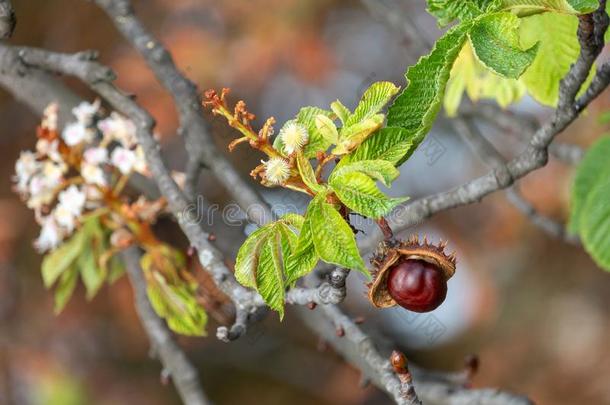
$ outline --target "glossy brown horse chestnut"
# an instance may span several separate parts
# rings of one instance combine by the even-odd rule
[[[434,310],[445,300],[447,292],[447,281],[455,273],[456,254],[446,255],[444,251],[446,243],[441,241],[438,245],[430,244],[425,237],[422,244],[418,238],[414,236],[407,241],[384,241],[371,261],[374,266],[373,272],[374,280],[369,286],[369,298],[373,305],[380,308],[391,307],[397,305],[415,312],[426,312]]]
[[[445,299],[447,291],[447,282],[440,268],[423,260],[409,259],[398,263],[391,267],[387,279],[387,286],[388,292],[398,305],[411,311],[418,312],[428,312],[433,310],[439,306]]]

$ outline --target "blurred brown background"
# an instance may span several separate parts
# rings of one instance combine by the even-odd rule
[[[352,314],[366,316],[365,328],[394,339],[413,360],[425,366],[450,370],[460,369],[465,354],[479,353],[482,364],[474,385],[500,387],[527,394],[539,404],[610,404],[610,275],[597,268],[583,250],[553,239],[535,228],[498,193],[477,205],[441,214],[415,231],[450,239],[460,258],[459,277],[450,283],[449,300],[429,318],[397,312],[372,311],[361,297],[362,284],[356,275],[350,277],[351,296],[345,307]],[[170,48],[179,66],[202,88],[232,87],[234,99],[242,97],[261,120],[272,114],[282,123],[305,105],[325,106],[338,97],[353,108],[363,89],[372,81],[389,80],[402,84],[404,67],[415,62],[409,51],[410,41],[370,15],[358,1],[320,0],[142,0],[133,2],[144,23]],[[133,309],[131,289],[125,279],[104,290],[90,303],[80,288],[62,315],[54,317],[51,293],[44,290],[39,272],[40,258],[30,245],[37,232],[32,215],[11,191],[12,168],[20,150],[33,148],[38,117],[0,90],[0,185],[0,400],[13,404],[173,404],[179,402],[171,384],[162,384],[159,362],[148,358],[149,345]],[[214,339],[215,324],[210,325],[208,339],[181,339],[201,374],[205,390],[217,404],[383,404],[389,401],[373,388],[359,388],[360,374],[323,346],[289,311],[282,325],[273,314],[241,340],[227,345]],[[15,0],[18,24],[12,43],[43,47],[58,51],[100,50],[101,60],[117,70],[119,86],[138,95],[138,100],[156,116],[167,156],[174,169],[181,169],[184,153],[176,132],[176,114],[170,100],[136,53],[122,39],[103,13],[90,3],[80,0]],[[406,166],[391,193],[416,197],[453,186],[486,171],[441,117],[431,136],[439,151],[433,157],[420,150]],[[572,168],[553,160],[521,183],[524,194],[543,212],[558,219],[566,218]],[[609,129],[597,122],[597,116],[610,107],[607,93],[561,138],[585,146]],[[432,39],[439,34],[433,19],[425,14],[425,1],[417,0],[405,5],[423,36]],[[518,138],[490,131],[485,134],[508,156],[522,148]],[[222,204],[230,202],[223,189],[203,175],[202,188],[210,201]],[[245,176],[259,157],[240,147],[231,157]],[[210,118],[218,145],[226,145],[233,137],[223,122]],[[550,112],[527,99],[515,107],[544,119]],[[232,256],[238,247],[232,239],[217,242]],[[425,329],[431,320],[438,326],[435,333]],[[278,194],[273,191],[265,194],[270,201],[276,201]],[[72,83],[86,97],[92,97],[82,86]]]

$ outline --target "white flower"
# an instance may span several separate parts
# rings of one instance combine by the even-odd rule
[[[42,138],[37,141],[36,146],[36,150],[40,157],[48,157],[55,162],[59,162],[63,163],[63,159],[60,154],[58,149],[59,145],[59,141],[56,139],[51,141],[47,139]]]
[[[66,125],[62,133],[62,137],[68,146],[74,146],[86,141],[90,141],[91,137],[91,133],[82,122],[74,122]]]
[[[67,171],[68,167],[62,163],[57,163],[50,161],[45,161],[43,165],[41,174],[42,174],[48,187],[55,187],[60,184],[63,178],[63,174]]]
[[[72,109],[73,115],[77,118],[78,122],[86,126],[91,125],[93,118],[99,110],[101,104],[99,99],[97,99],[92,103],[82,102],[77,106]]]
[[[53,131],[57,130],[58,116],[58,112],[59,108],[57,103],[53,102],[48,105],[45,109],[43,113],[43,119],[42,117],[41,127],[48,130]]]
[[[111,157],[112,164],[119,169],[120,172],[125,175],[130,173],[134,167],[136,160],[136,154],[132,151],[122,147],[116,147],[113,151]]]
[[[63,206],[66,210],[74,216],[77,217],[81,214],[85,203],[86,198],[85,193],[76,186],[72,184],[69,188],[61,192],[58,197],[59,206]]]
[[[271,158],[268,162],[263,162],[265,169],[265,177],[267,181],[271,184],[279,185],[285,182],[290,176],[290,167],[287,161],[281,158]]]
[[[285,146],[285,151],[289,154],[291,154],[302,149],[302,148],[308,141],[308,135],[307,128],[301,124],[294,121],[288,121],[280,131],[279,135]]]
[[[59,204],[53,211],[52,215],[55,220],[57,224],[66,229],[67,233],[70,234],[74,230],[76,222],[76,216],[70,211],[70,207],[62,204]]]
[[[49,216],[41,220],[42,226],[41,231],[39,237],[35,240],[34,245],[37,250],[42,253],[55,248],[61,243],[63,236],[62,230],[59,227],[53,218]]]
[[[89,164],[94,165],[98,165],[102,163],[106,163],[108,160],[108,150],[105,148],[97,147],[93,147],[87,149],[84,153],[84,160]]]
[[[97,165],[86,163],[81,164],[81,174],[87,184],[96,185],[103,187],[105,187],[107,184],[103,169]]]
[[[30,195],[36,195],[41,193],[47,186],[43,176],[34,176],[29,183],[29,190]]]
[[[110,116],[98,122],[98,128],[103,134],[105,139],[115,140],[122,144],[125,148],[130,148],[137,143],[135,135],[136,131],[136,128],[132,121],[125,118],[116,112],[112,112]]]
[[[29,151],[22,151],[20,156],[15,165],[15,170],[16,174],[15,178],[17,190],[21,192],[25,192],[27,188],[27,184],[32,177],[39,169],[41,165],[36,159],[35,154]]]
[[[102,200],[103,196],[102,192],[97,187],[90,185],[85,185],[85,192],[87,201],[86,202],[86,207],[89,208],[94,208],[99,206],[99,204],[98,200]]]

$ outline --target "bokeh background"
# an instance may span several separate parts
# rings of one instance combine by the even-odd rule
[[[538,404],[610,404],[610,275],[597,268],[583,250],[551,238],[530,223],[498,192],[478,204],[441,214],[412,231],[449,239],[459,256],[458,275],[449,283],[450,293],[444,305],[430,315],[416,315],[401,311],[375,311],[364,301],[362,280],[351,274],[349,300],[343,305],[352,316],[364,316],[364,328],[379,336],[394,340],[417,364],[447,370],[460,370],[465,356],[477,352],[482,363],[473,385],[500,387],[529,395]],[[353,108],[363,90],[373,81],[389,80],[402,84],[405,66],[415,63],[412,40],[385,22],[373,17],[358,0],[142,0],[133,2],[144,23],[169,47],[181,69],[202,88],[232,87],[233,100],[244,99],[260,121],[273,114],[281,124],[305,105],[326,106],[337,97]],[[20,150],[33,148],[39,118],[0,90],[0,402],[10,404],[179,404],[174,388],[162,377],[159,363],[149,357],[149,345],[133,309],[131,288],[125,278],[87,302],[80,287],[64,312],[54,317],[51,293],[44,290],[39,270],[41,258],[30,245],[38,232],[32,216],[11,190],[12,168]],[[180,340],[200,371],[206,392],[219,404],[384,404],[390,401],[373,387],[360,388],[361,376],[307,330],[289,308],[283,324],[273,314],[242,339],[227,346],[213,338],[217,323],[209,326],[210,338]],[[16,0],[18,24],[12,43],[43,47],[58,51],[100,50],[101,60],[117,70],[119,86],[137,95],[139,100],[156,117],[166,156],[173,169],[182,170],[185,150],[176,134],[177,118],[170,98],[108,20],[92,3],[80,0]],[[402,169],[403,175],[390,192],[415,198],[448,188],[487,171],[462,143],[442,113],[428,141]],[[548,166],[520,182],[525,196],[544,213],[562,221],[567,215],[572,168],[552,159]],[[599,123],[597,117],[610,107],[608,91],[560,138],[586,147],[610,128]],[[425,11],[424,0],[402,2],[424,39],[432,40],[441,33]],[[484,133],[507,157],[522,150],[520,137],[486,128]],[[205,173],[200,186],[210,202],[223,206],[231,202],[225,191]],[[229,157],[245,176],[261,157],[244,147]],[[233,226],[232,233],[220,234],[217,243],[232,258],[244,233],[243,227]],[[216,141],[223,150],[234,135],[224,123],[209,116]],[[514,108],[544,120],[550,112],[527,98]],[[182,243],[170,221],[161,230],[171,240]],[[264,196],[275,203],[289,197],[272,190]],[[83,86],[70,82],[85,97],[92,97]]]

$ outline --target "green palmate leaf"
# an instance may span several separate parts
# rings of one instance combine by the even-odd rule
[[[256,272],[260,255],[260,252],[269,235],[273,231],[271,226],[264,226],[251,233],[240,248],[236,259],[235,270],[235,276],[238,282],[246,287],[252,288],[256,288]]]
[[[338,100],[335,101],[330,104],[331,109],[337,117],[342,123],[344,126],[347,121],[350,115],[351,115],[351,111],[344,105]]]
[[[406,198],[390,198],[384,195],[377,187],[372,179],[368,176],[360,172],[348,172],[333,178],[330,184],[333,190],[342,202],[352,210],[366,217],[376,219],[386,215],[395,207],[406,200]]]
[[[184,282],[177,284],[169,284],[162,274],[155,270],[151,270],[147,272],[147,293],[152,306],[155,311],[158,315],[166,320],[168,327],[177,333],[190,336],[205,336],[205,329],[207,322],[207,316],[204,310],[196,299],[195,291],[188,283]]]
[[[281,236],[279,232],[272,232],[264,242],[260,251],[260,257],[256,274],[257,290],[269,307],[279,312],[281,320],[284,314],[284,298],[285,292],[283,270]]]
[[[446,113],[450,116],[455,116],[459,107],[464,92],[466,92],[471,100],[476,102],[481,99],[491,99],[496,101],[500,106],[505,107],[521,99],[526,94],[526,87],[520,80],[504,78],[492,72],[484,67],[476,58],[473,53],[470,43],[466,43],[460,53],[452,68],[449,83],[448,81],[444,102],[444,106]]]
[[[578,167],[574,181],[571,194],[571,203],[569,229],[576,234],[580,231],[582,219],[587,213],[585,207],[587,201],[591,193],[598,185],[607,181],[610,176],[610,137],[603,137],[590,148],[585,157]],[[607,204],[610,200],[606,200]]]
[[[302,224],[296,246],[292,254],[288,258],[285,269],[286,275],[286,285],[293,286],[298,279],[310,273],[315,267],[319,260],[319,256],[316,252],[310,226],[310,219],[306,218]]]
[[[289,259],[297,247],[297,236],[291,227],[298,229],[304,226],[304,218],[295,214],[289,214],[275,222],[264,226],[251,234],[239,250],[235,267],[235,275],[238,282],[247,287],[254,288],[258,291],[269,307],[279,312],[282,319],[284,310],[285,279],[284,273],[288,273]]]
[[[400,164],[406,160],[423,139],[430,129],[442,103],[445,89],[453,63],[457,57],[466,39],[471,23],[463,23],[451,29],[440,39],[436,43],[434,48],[430,54],[421,58],[415,66],[409,68],[406,74],[408,86],[395,100],[388,112],[387,127],[397,127],[405,129],[409,133],[412,146],[408,149],[397,163]]]
[[[585,249],[589,252],[598,265],[608,271],[610,270],[610,181],[608,178],[610,171],[607,171],[605,179],[589,192],[580,221],[580,231]]]
[[[317,182],[315,173],[308,159],[301,153],[297,151],[296,158],[297,166],[302,179],[306,186],[310,188],[315,194],[321,191],[325,188]]]
[[[383,114],[376,114],[376,115],[354,124],[348,127],[343,127],[340,132],[340,140],[337,146],[333,149],[332,153],[335,155],[341,155],[349,153],[355,149],[370,136],[381,127],[385,118]]]
[[[523,19],[520,29],[522,45],[527,46],[540,41],[539,51],[533,63],[526,71],[520,80],[527,86],[529,94],[543,105],[556,106],[558,99],[560,80],[565,76],[579,55],[580,47],[576,34],[578,26],[578,19],[574,16],[551,13],[545,13],[531,16]],[[592,80],[593,68],[588,80]],[[587,88],[586,83],[582,88]]]
[[[88,248],[85,244],[87,237],[85,228],[81,228],[74,233],[70,238],[65,241],[56,249],[45,256],[42,262],[42,275],[44,284],[46,288],[51,287],[62,273],[68,269],[76,260],[83,249]]]
[[[61,313],[64,308],[71,297],[75,289],[77,283],[78,277],[78,270],[75,266],[71,266],[62,272],[54,292],[54,298],[55,303],[54,310],[55,314]]]
[[[333,205],[326,202],[326,196],[322,193],[316,196],[309,205],[306,215],[306,225],[309,220],[312,238],[316,251],[320,258],[326,262],[347,268],[358,270],[368,275],[368,274],[358,250],[354,234],[349,225]]]
[[[595,11],[599,5],[599,0],[502,0],[502,4],[501,8],[509,10],[520,16],[526,16],[550,11],[552,12],[570,14],[585,14]]]
[[[376,82],[371,85],[364,93],[360,102],[352,115],[351,114],[345,123],[346,128],[373,117],[379,113],[383,108],[398,92],[399,88],[390,82]]]
[[[339,166],[363,160],[384,160],[396,165],[402,160],[405,155],[410,155],[415,147],[413,134],[405,129],[396,127],[389,128],[387,127],[380,130],[368,138],[352,153],[346,156],[340,161]]]
[[[321,136],[330,144],[337,144],[339,139],[339,135],[336,127],[333,121],[325,115],[320,114],[316,117],[315,122],[316,127]]]
[[[469,38],[475,54],[484,65],[500,75],[514,79],[519,78],[524,71],[534,60],[538,47],[537,43],[524,51],[521,47],[519,41],[519,27],[520,21],[518,17],[511,13],[495,13],[478,18],[469,32]]]
[[[393,163],[385,160],[362,160],[336,167],[329,178],[329,182],[332,183],[334,179],[343,175],[355,172],[359,172],[376,179],[380,181],[385,185],[389,187],[393,180],[397,178],[400,173]]]

